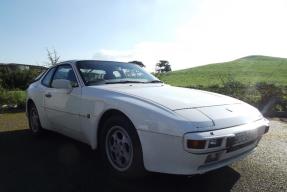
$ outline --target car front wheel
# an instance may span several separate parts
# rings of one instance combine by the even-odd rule
[[[119,176],[131,178],[138,177],[145,175],[144,165],[143,167],[142,152],[141,145],[136,130],[133,125],[126,117],[120,115],[109,118],[104,125],[104,129],[101,136],[101,149],[104,161],[105,161],[112,173]]]

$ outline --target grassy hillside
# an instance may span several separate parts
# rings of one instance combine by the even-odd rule
[[[203,66],[170,72],[166,74],[160,75],[160,79],[166,83],[177,86],[188,87],[199,85],[207,86],[212,85],[218,84],[222,84],[222,79],[226,80],[230,77],[245,84],[254,84],[258,82],[264,82],[273,83],[277,85],[287,85],[287,59],[283,58],[270,57],[264,56],[249,56],[243,58],[228,62],[222,63],[211,64]]]

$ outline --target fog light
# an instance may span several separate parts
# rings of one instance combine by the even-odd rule
[[[204,140],[187,140],[187,147],[193,149],[204,149],[205,147],[206,141]]]
[[[213,139],[209,140],[208,148],[212,148],[221,146],[222,142],[222,138],[218,139]]]
[[[270,125],[269,127],[269,125],[265,127],[264,135],[265,134],[268,132],[269,132]]]
[[[211,153],[213,154],[209,154],[206,159],[205,163],[213,162],[214,161],[218,161],[219,159],[220,153]]]

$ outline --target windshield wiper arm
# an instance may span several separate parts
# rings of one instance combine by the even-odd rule
[[[112,81],[100,80],[100,81],[98,80],[96,81],[92,81],[86,82],[88,86],[94,85],[107,84],[119,84],[134,83],[163,83],[163,82],[159,80],[145,81],[147,82],[143,81],[132,81],[128,80],[120,81]]]
[[[104,80],[96,80],[92,81],[87,81],[86,84],[88,86],[97,85],[104,84],[107,82]]]
[[[121,81],[109,82],[105,82],[105,84],[119,84],[124,83],[122,84],[127,83],[146,83],[142,81],[130,81],[126,80],[128,81]]]
[[[158,80],[154,80],[146,82],[147,83],[164,83],[162,81]]]

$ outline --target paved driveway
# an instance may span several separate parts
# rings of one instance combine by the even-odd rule
[[[256,152],[245,159],[230,166],[206,174],[191,177],[166,175],[160,174],[153,174],[146,178],[134,181],[124,181],[115,179],[106,173],[106,169],[102,167],[97,153],[90,150],[88,146],[58,134],[50,133],[45,138],[36,138],[30,135],[28,130],[5,132],[0,133],[0,192],[13,191],[45,192],[46,191],[128,191],[163,191],[167,192],[174,191],[258,191],[287,191],[287,124],[279,121],[271,121],[271,130],[261,142]]]

